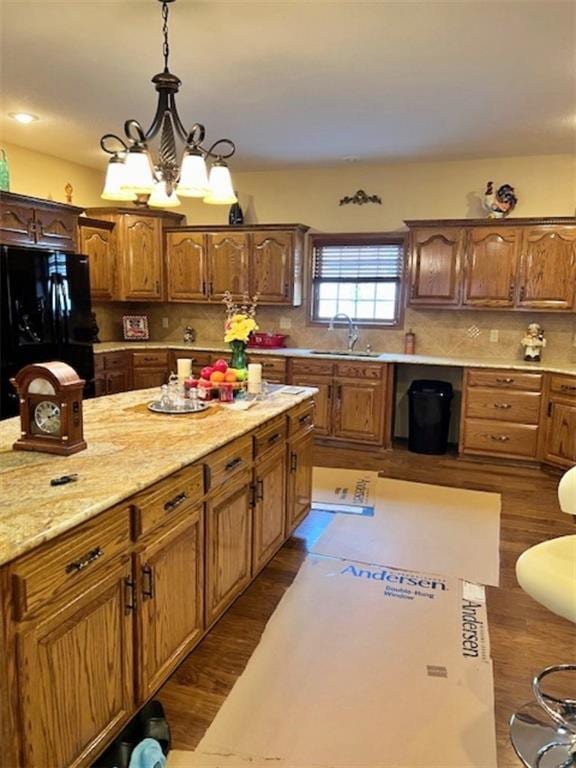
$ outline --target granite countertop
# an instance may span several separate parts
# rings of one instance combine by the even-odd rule
[[[314,395],[318,390],[306,387],[299,395],[286,395],[278,391],[246,411],[235,411],[219,404],[212,405],[205,413],[171,416],[151,413],[145,406],[158,395],[158,389],[142,390],[98,398],[83,402],[84,434],[88,449],[68,457],[36,452],[14,451],[11,446],[19,436],[19,417],[0,422],[0,566],[72,528],[150,485],[201,458]],[[50,478],[78,472],[79,481],[55,487],[50,486]]]
[[[542,363],[530,363],[515,359],[473,357],[418,355],[408,355],[401,353],[382,353],[375,356],[353,355],[318,354],[307,348],[280,348],[276,349],[248,348],[249,354],[316,359],[347,360],[373,362],[456,367],[495,368],[534,372],[548,372],[572,375],[576,375],[576,364],[568,361],[544,359]],[[95,353],[100,353],[116,351],[159,348],[192,351],[221,351],[224,355],[229,354],[229,347],[220,344],[206,345],[190,344],[175,342],[121,342],[102,342],[94,346]]]

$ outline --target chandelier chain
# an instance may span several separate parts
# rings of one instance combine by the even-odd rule
[[[164,71],[168,73],[168,61],[170,50],[169,46],[168,33],[168,22],[169,10],[167,2],[162,2],[162,16],[163,22],[162,31],[164,40],[163,43]]]

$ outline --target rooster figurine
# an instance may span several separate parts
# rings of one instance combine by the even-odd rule
[[[484,195],[484,205],[488,213],[489,218],[504,218],[514,209],[517,203],[517,198],[514,188],[508,184],[504,184],[498,188],[494,193],[494,183],[489,180]]]

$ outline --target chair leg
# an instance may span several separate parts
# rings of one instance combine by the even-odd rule
[[[542,681],[548,676],[559,673],[576,672],[576,665],[566,664],[547,668],[534,678],[532,685],[536,701],[528,704],[512,716],[510,723],[510,736],[513,747],[526,768],[576,768],[576,699],[561,699],[544,692],[542,688]]]

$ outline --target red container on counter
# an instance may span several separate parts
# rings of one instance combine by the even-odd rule
[[[278,333],[258,332],[253,332],[250,337],[248,344],[249,347],[258,348],[281,348],[285,346],[285,342],[287,335]]]

